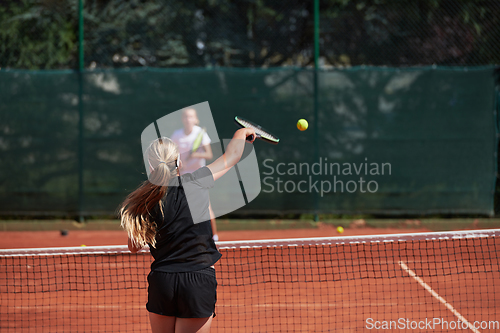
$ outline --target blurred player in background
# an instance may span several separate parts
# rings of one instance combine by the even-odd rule
[[[183,128],[175,131],[170,139],[176,143],[181,153],[181,160],[184,162],[180,170],[181,175],[193,172],[206,165],[206,161],[212,159],[213,155],[211,147],[211,140],[205,130],[199,126],[199,120],[196,110],[192,108],[188,108],[182,111],[182,118]],[[219,240],[217,232],[215,216],[210,204],[209,209],[214,241],[218,241]],[[193,151],[193,146],[198,143],[199,147]]]

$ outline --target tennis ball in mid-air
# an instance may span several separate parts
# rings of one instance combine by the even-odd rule
[[[297,123],[297,127],[300,131],[304,131],[308,128],[308,124],[307,120],[303,119],[300,119]]]
[[[337,232],[339,233],[343,233],[344,232],[344,228],[342,226],[338,226],[337,228]]]

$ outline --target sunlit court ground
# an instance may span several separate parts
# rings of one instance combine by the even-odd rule
[[[338,237],[352,240],[351,236],[401,234],[499,228],[500,219],[475,218],[453,219],[379,219],[355,218],[312,220],[308,219],[288,220],[272,219],[234,220],[218,219],[222,258],[216,265],[218,284],[218,300],[211,332],[300,332],[333,331],[340,328],[344,332],[355,332],[384,325],[416,325],[434,320],[453,325],[485,325],[498,317],[499,291],[496,281],[500,278],[497,252],[500,247],[500,237],[453,240],[359,243],[328,245],[318,243],[302,244],[297,240],[312,237]],[[37,332],[98,332],[147,331],[149,327],[146,308],[146,278],[152,258],[149,253],[133,254],[126,253],[92,254],[91,246],[126,245],[127,235],[120,228],[118,220],[91,220],[83,224],[68,220],[37,220],[9,221],[3,220],[0,233],[2,248],[72,247],[78,251],[89,247],[89,252],[81,255],[59,255],[0,258],[6,269],[0,271],[0,278],[8,283],[0,287],[4,291],[0,303],[9,319],[1,327],[3,332],[31,332],[36,321]],[[238,240],[250,241],[290,239],[291,246],[250,246],[238,248]],[[22,320],[28,312],[34,322]],[[341,234],[336,230],[339,225],[345,229]],[[487,332],[495,330],[481,329],[472,332]],[[437,331],[448,331],[438,324]],[[406,327],[400,331],[410,331],[413,327]]]
[[[312,219],[218,219],[217,224],[220,241],[298,238],[315,237],[333,237],[423,232],[484,229],[500,228],[500,218],[404,218],[382,219],[355,217],[339,219],[326,218],[316,222]],[[68,247],[85,245],[90,246],[123,245],[127,244],[127,234],[121,229],[119,220],[110,219],[104,220],[92,220],[82,223],[71,220],[56,219],[52,220],[0,220],[0,248]],[[345,229],[342,234],[336,230],[340,225]],[[67,231],[66,235],[61,234],[63,230]]]

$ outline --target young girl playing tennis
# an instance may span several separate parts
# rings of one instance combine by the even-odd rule
[[[119,211],[122,227],[129,233],[128,246],[131,252],[135,253],[148,244],[154,260],[148,278],[148,302],[146,307],[150,314],[150,322],[153,333],[171,333],[209,332],[215,308],[217,283],[213,266],[221,257],[213,241],[208,208],[208,189],[233,166],[240,160],[244,149],[246,138],[252,134],[252,143],[255,136],[254,129],[244,128],[236,131],[224,154],[208,166],[202,167],[192,173],[180,176],[179,169],[181,162],[177,146],[168,138],[157,139],[149,147],[146,153],[150,167],[149,179],[127,197],[121,205]],[[197,188],[198,201],[206,213],[206,222],[195,223],[191,214],[183,184]],[[198,200],[203,196],[207,200]]]

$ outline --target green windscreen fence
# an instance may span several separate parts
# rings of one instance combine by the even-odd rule
[[[277,146],[258,141],[255,145],[261,179],[261,193],[255,200],[234,213],[313,213],[431,214],[436,213],[479,214],[492,215],[496,177],[496,93],[493,67],[457,69],[429,68],[388,69],[355,67],[351,69],[314,72],[306,69],[234,70],[165,70],[145,69],[84,72],[81,79],[81,94],[78,74],[70,71],[52,72],[0,71],[0,215],[87,215],[112,214],[125,196],[147,178],[143,163],[140,138],[143,129],[157,119],[186,106],[208,101],[220,138],[231,138],[236,128],[233,118],[237,115],[250,119],[273,131],[281,140]],[[301,117],[309,120],[309,130],[302,132],[297,130],[296,123]],[[78,132],[81,119],[84,133]],[[79,186],[79,177],[83,178],[83,187]]]

